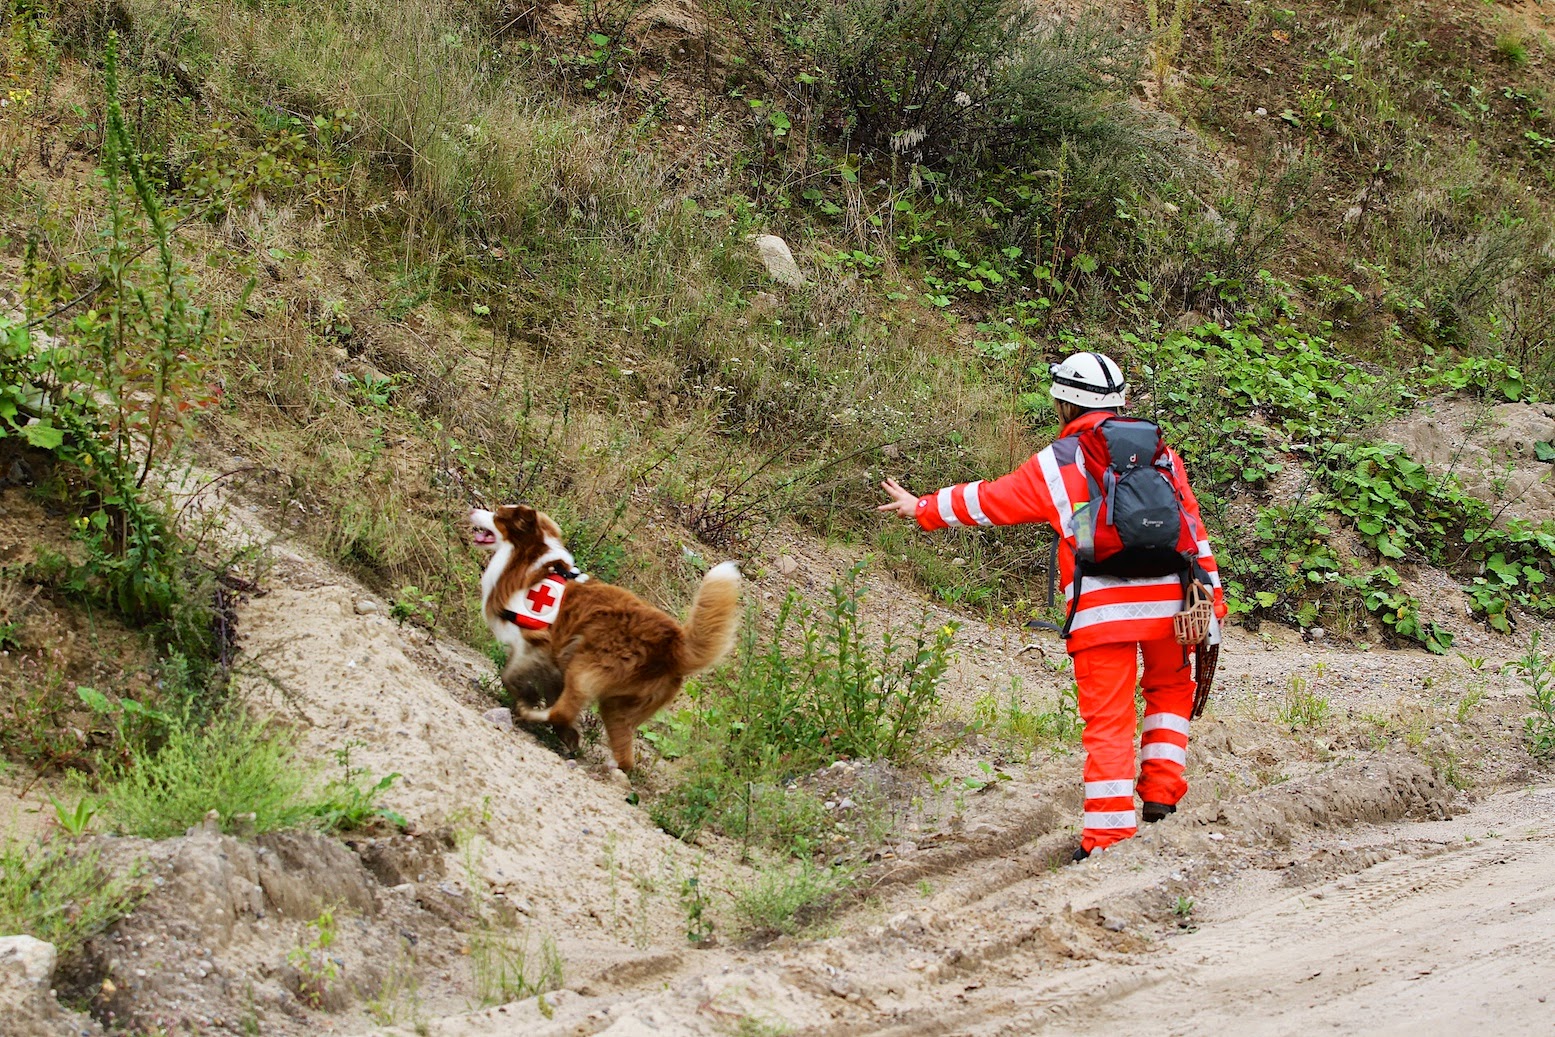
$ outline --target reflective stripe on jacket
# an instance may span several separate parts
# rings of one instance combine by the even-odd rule
[[[1060,534],[1059,572],[1066,603],[1073,597],[1075,536],[1072,520],[1075,507],[1089,501],[1087,479],[1077,460],[1078,434],[1113,415],[1105,411],[1092,411],[1068,424],[1057,442],[1034,455],[1016,471],[992,481],[978,481],[947,487],[918,499],[916,514],[920,526],[928,531],[954,526],[989,526],[1044,522]],[[1173,637],[1172,616],[1182,608],[1182,585],[1178,575],[1131,580],[1089,574],[1084,579],[1067,647],[1070,654],[1095,645],[1131,641],[1147,641]],[[1200,511],[1179,456],[1169,450],[1175,484],[1196,530],[1199,564],[1210,577],[1217,616],[1224,617],[1226,611],[1217,566],[1206,537]]]

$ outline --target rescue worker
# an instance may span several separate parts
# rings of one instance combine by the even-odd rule
[[[1065,646],[1073,661],[1085,750],[1083,831],[1075,862],[1136,834],[1135,793],[1139,795],[1146,824],[1171,815],[1188,789],[1184,774],[1195,683],[1187,650],[1174,636],[1173,617],[1183,608],[1184,582],[1178,575],[1134,579],[1084,574],[1076,602],[1074,511],[1090,499],[1086,474],[1077,457],[1078,435],[1124,410],[1128,390],[1119,366],[1103,354],[1081,351],[1052,367],[1051,395],[1062,427],[1060,438],[1002,479],[958,484],[919,498],[889,478],[881,486],[893,500],[877,509],[917,522],[924,529],[1044,522],[1059,535],[1059,570],[1071,614]],[[1222,619],[1226,612],[1215,561],[1180,458],[1169,450],[1172,479],[1196,537],[1200,577],[1212,590],[1215,616]],[[1135,693],[1140,653],[1145,664],[1142,683],[1145,706],[1137,785],[1135,781]]]

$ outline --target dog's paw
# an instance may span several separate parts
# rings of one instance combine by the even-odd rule
[[[549,709],[520,709],[518,712],[519,717],[526,722],[537,723],[550,723]]]

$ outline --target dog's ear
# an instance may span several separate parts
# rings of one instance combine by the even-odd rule
[[[495,512],[495,522],[501,532],[509,542],[516,543],[533,536],[537,526],[537,514],[533,508],[521,505],[504,505]]]

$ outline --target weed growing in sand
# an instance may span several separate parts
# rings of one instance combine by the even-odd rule
[[[787,1022],[750,1015],[744,1015],[735,1024],[731,1032],[733,1037],[785,1037],[792,1032],[792,1027]]]
[[[165,741],[156,748],[132,744],[128,763],[112,762],[104,769],[102,811],[116,829],[126,834],[158,839],[172,837],[199,823],[214,808],[228,830],[237,814],[254,813],[257,832],[302,825],[314,814],[305,794],[311,774],[296,758],[291,743],[268,724],[238,710],[229,708],[202,725],[183,717],[169,728]]]
[[[1293,728],[1311,728],[1323,723],[1330,715],[1331,707],[1327,697],[1311,689],[1306,680],[1293,673],[1289,680],[1285,702],[1276,714],[1280,722]]]
[[[1180,895],[1176,897],[1173,910],[1176,916],[1180,919],[1186,920],[1190,918],[1195,908],[1195,900],[1190,896],[1184,895]]]
[[[1049,748],[1056,751],[1078,742],[1082,728],[1078,712],[1076,688],[1071,684],[1063,689],[1054,708],[1047,710],[1027,706],[1021,697],[1019,678],[1013,678],[1007,701],[1001,702],[992,690],[979,698],[973,705],[973,720],[980,731],[1028,752]]]
[[[62,960],[69,960],[85,942],[127,913],[142,894],[131,873],[106,876],[98,851],[75,852],[71,847],[48,841],[27,842],[0,841],[0,933],[27,934],[55,945]]]
[[[563,962],[554,939],[543,933],[536,944],[527,931],[506,931],[493,927],[484,927],[471,938],[471,961],[477,997],[482,1005],[502,1004],[555,990],[563,985]]]
[[[704,896],[699,876],[693,875],[683,879],[680,897],[686,920],[686,933],[688,941],[695,945],[705,944],[711,940],[714,929],[713,921],[707,914],[707,902]]]
[[[1480,684],[1473,684],[1459,700],[1455,707],[1455,719],[1460,724],[1467,723],[1474,713],[1486,694],[1486,688]]]
[[[408,822],[403,815],[379,804],[378,800],[401,777],[397,771],[387,774],[373,783],[369,769],[353,767],[351,757],[353,750],[365,747],[366,743],[356,739],[350,739],[333,753],[335,762],[342,767],[343,775],[329,781],[324,787],[315,809],[315,815],[326,830],[350,831],[366,827],[377,821],[385,821],[402,830],[408,828]]]
[[[845,867],[825,867],[803,859],[787,866],[774,868],[761,875],[755,882],[735,895],[734,908],[737,917],[746,928],[757,933],[796,934],[819,919],[828,903],[854,883],[853,871]]]
[[[377,991],[363,1003],[364,1011],[379,1025],[387,1027],[396,1025],[408,1017],[414,1025],[424,1026],[419,982],[414,969],[414,957],[411,953],[409,942],[404,942],[402,947],[400,960],[390,970]]]
[[[1524,727],[1530,753],[1538,759],[1555,758],[1555,656],[1540,649],[1540,633],[1535,631],[1525,654],[1508,666],[1509,671],[1517,675],[1528,688],[1527,699],[1534,713],[1524,719]]]
[[[516,926],[516,914],[506,903],[497,901],[489,895],[487,883],[480,870],[484,841],[472,835],[462,846],[462,863],[465,885],[477,925],[470,938],[469,950],[476,995],[482,1005],[500,1004],[523,999],[557,989],[563,984],[563,961],[554,939],[543,932],[536,942],[529,929]]]
[[[332,909],[325,909],[308,926],[313,935],[307,944],[294,948],[287,953],[287,961],[298,971],[298,999],[312,1008],[321,1008],[330,986],[337,979],[339,967],[330,952],[336,938],[335,922]]]

